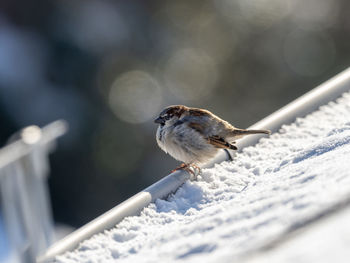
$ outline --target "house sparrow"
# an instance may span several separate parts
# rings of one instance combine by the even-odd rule
[[[187,107],[182,105],[173,105],[165,108],[154,122],[159,124],[156,134],[156,139],[160,148],[177,160],[184,162],[180,168],[185,168],[193,165],[198,168],[197,164],[201,164],[205,163],[215,156],[220,149],[227,149],[238,150],[234,144],[235,140],[250,134],[270,134],[270,130],[248,130],[236,128],[226,121],[218,117],[209,111],[204,109]]]

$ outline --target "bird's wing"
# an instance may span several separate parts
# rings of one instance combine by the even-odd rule
[[[191,117],[191,121],[185,120],[188,122],[186,122],[188,126],[189,127],[195,130],[208,141],[208,143],[216,147],[217,148],[228,149],[237,150],[238,148],[234,145],[232,145],[236,142],[229,142],[225,140],[222,136],[218,135],[212,135],[208,132],[212,130],[212,128],[207,125],[202,125],[204,124],[202,119],[199,119]]]
[[[221,137],[217,136],[213,135],[215,136],[209,136],[207,139],[209,143],[218,148],[228,149],[237,150],[238,148],[234,145],[226,141]]]
[[[203,134],[205,128],[201,123],[195,122],[189,122],[188,124],[188,128],[189,127],[195,130],[201,134]]]
[[[182,124],[183,123],[187,124],[188,127],[193,129],[199,133],[203,136],[206,137],[205,135],[213,135],[209,133],[212,128],[207,124],[209,123],[208,120],[210,117],[209,115],[205,114],[201,115],[203,116],[192,115],[183,117],[183,118],[179,120]]]

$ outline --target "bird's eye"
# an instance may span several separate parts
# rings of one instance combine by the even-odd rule
[[[167,115],[163,118],[165,118],[165,120],[167,120],[171,119],[172,116],[171,115]]]

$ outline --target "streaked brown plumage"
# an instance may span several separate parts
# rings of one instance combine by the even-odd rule
[[[226,121],[220,118],[207,110],[196,108],[187,107],[182,105],[176,105],[167,107],[163,110],[155,121],[159,125],[156,136],[157,142],[161,149],[168,153],[174,158],[187,164],[201,164],[207,162],[216,155],[219,149],[227,149],[238,150],[234,144],[235,140],[250,134],[270,134],[269,130],[248,130],[236,128]]]

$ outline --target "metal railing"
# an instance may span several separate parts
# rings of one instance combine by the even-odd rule
[[[38,260],[38,262],[49,262],[56,256],[77,247],[80,242],[102,231],[113,227],[127,216],[137,215],[144,207],[159,198],[163,198],[176,191],[185,181],[190,179],[190,174],[184,171],[179,170],[169,175],[105,213],[97,218],[51,246]],[[254,129],[269,129],[273,132],[278,130],[284,124],[292,123],[297,117],[302,117],[315,110],[320,106],[325,104],[337,98],[343,93],[350,90],[350,68],[349,68],[287,105],[249,128]],[[241,139],[236,143],[239,149],[256,143],[262,136],[252,136]],[[210,167],[217,163],[227,160],[231,158],[228,154],[222,151],[209,163],[203,167]]]
[[[66,129],[66,124],[62,121],[57,121],[48,125],[41,129],[36,126],[30,126],[13,135],[6,146],[0,149],[0,222],[3,226],[1,228],[5,237],[3,242],[6,242],[7,250],[8,255],[1,255],[4,259],[8,256],[11,262],[35,262],[38,255],[44,253],[49,246],[54,242],[54,231],[47,185],[47,177],[49,170],[48,155],[53,149],[56,139],[65,133]]]

